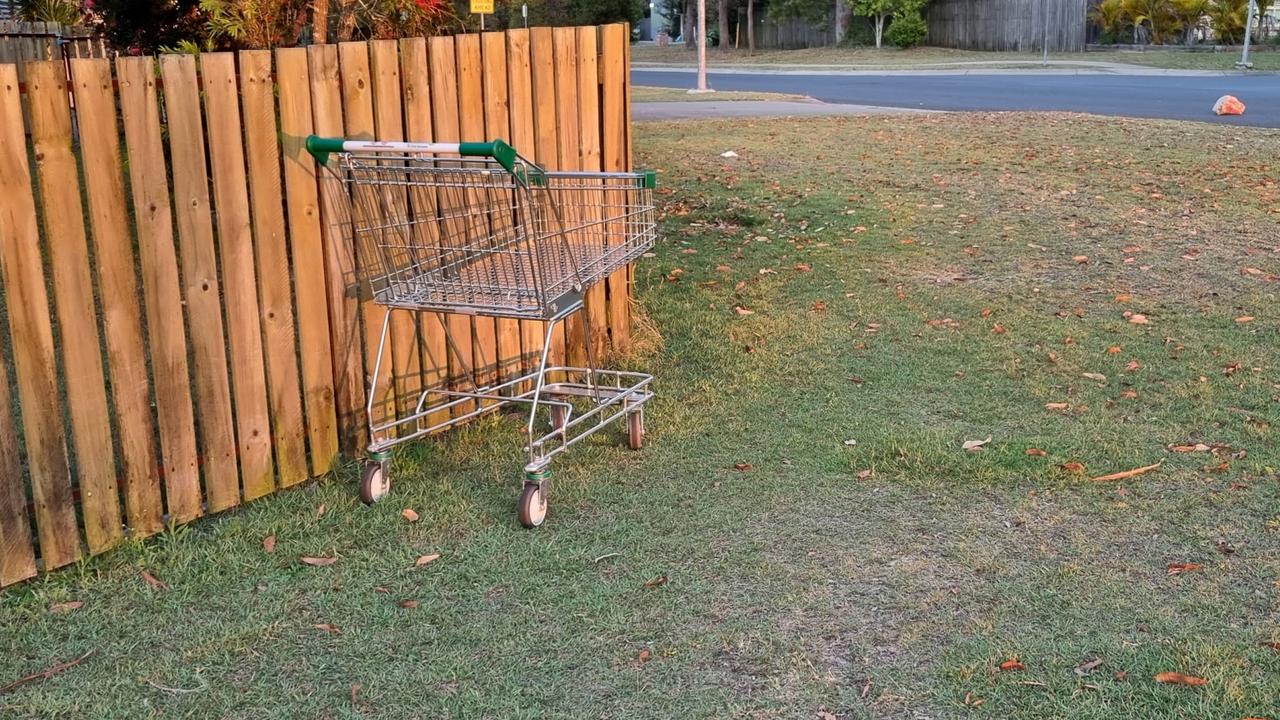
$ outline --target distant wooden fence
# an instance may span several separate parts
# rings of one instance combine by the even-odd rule
[[[57,23],[6,21],[0,20],[0,64],[71,58],[108,57],[108,51],[104,38],[95,34],[91,28],[79,26],[64,26]]]
[[[1045,43],[1046,11],[1048,15],[1048,46],[1051,51],[1084,51],[1086,40],[1090,0],[933,0],[927,5],[926,16],[928,28],[927,44],[934,46],[976,50],[1003,51],[1022,51],[1043,50]]]
[[[272,493],[329,471],[341,448],[358,454],[365,439],[365,385],[378,345],[382,310],[349,291],[355,258],[323,178],[302,144],[307,134],[421,140],[505,138],[537,162],[556,169],[623,170],[630,167],[629,31],[625,24],[350,43],[306,48],[169,56],[28,63],[22,88],[15,65],[0,65],[0,428],[0,586],[111,548],[126,535],[141,536]],[[542,323],[450,315],[446,320],[485,378],[507,376],[531,364],[542,343]],[[457,379],[457,362],[445,363],[444,336],[437,318],[399,314],[389,339],[396,390],[404,392]],[[629,285],[625,269],[592,290],[586,299],[598,350],[627,347],[630,330]],[[568,328],[568,341],[584,341],[581,320]],[[558,337],[552,355],[575,357]]]

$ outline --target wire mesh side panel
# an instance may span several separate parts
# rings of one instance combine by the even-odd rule
[[[410,309],[536,317],[542,313],[540,282],[527,238],[528,194],[501,165],[486,161],[466,160],[448,161],[418,157],[350,156],[344,160],[353,202],[353,236],[363,259],[361,274],[378,303]]]
[[[565,306],[556,303],[566,296],[578,298],[587,288],[639,257],[656,239],[652,194],[640,175],[596,173],[545,173],[531,166],[518,166],[516,175],[489,160],[346,155],[342,161],[352,198],[352,233],[361,261],[360,276],[379,303],[403,308],[526,318],[546,318]]]
[[[538,265],[557,267],[549,293],[554,296],[567,292],[576,284],[584,290],[640,257],[656,241],[656,220],[651,189],[645,187],[643,175],[594,173],[547,173],[545,188],[534,187],[532,191],[542,209],[534,215],[534,233],[538,240]]]

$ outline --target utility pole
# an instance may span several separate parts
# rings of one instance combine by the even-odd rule
[[[1245,21],[1244,31],[1245,32],[1241,60],[1236,63],[1236,68],[1244,70],[1251,69],[1252,65],[1249,61],[1249,55],[1251,31],[1254,16],[1256,12],[1256,0],[1250,0]]]
[[[1043,66],[1047,67],[1048,63],[1049,47],[1049,5],[1048,0],[1044,0],[1042,4],[1042,11],[1044,24],[1043,37]]]
[[[696,28],[698,53],[698,83],[697,92],[708,92],[706,72],[706,0],[698,0],[698,15]]]

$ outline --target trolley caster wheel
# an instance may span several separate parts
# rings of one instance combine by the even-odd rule
[[[360,497],[362,502],[368,505],[372,505],[378,501],[390,491],[391,484],[389,474],[386,470],[384,462],[370,461],[365,464],[360,481]]]
[[[521,525],[526,528],[531,529],[541,526],[546,518],[547,508],[546,497],[543,486],[537,483],[525,483],[519,497],[518,504],[518,518]]]
[[[642,411],[636,411],[628,414],[628,444],[631,450],[640,450],[643,446],[645,431]]]

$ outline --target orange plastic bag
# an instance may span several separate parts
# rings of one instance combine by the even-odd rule
[[[1233,95],[1225,95],[1217,100],[1213,107],[1213,112],[1218,115],[1243,115],[1246,105]]]

